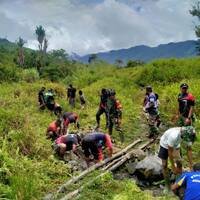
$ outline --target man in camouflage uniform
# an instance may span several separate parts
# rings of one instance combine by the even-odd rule
[[[120,139],[123,144],[124,140],[124,135],[121,128],[122,112],[122,106],[119,100],[116,99],[115,94],[116,94],[114,90],[110,90],[108,96],[109,96],[107,102],[107,107],[106,105],[108,116],[108,131],[111,136],[112,134],[113,128],[115,125],[115,129],[119,132]]]

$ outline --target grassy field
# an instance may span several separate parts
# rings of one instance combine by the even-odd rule
[[[53,156],[50,141],[46,140],[45,135],[46,128],[51,121],[55,119],[54,115],[48,111],[39,111],[37,101],[37,93],[41,86],[55,89],[57,93],[56,100],[63,107],[65,111],[71,111],[66,98],[66,87],[69,82],[73,83],[78,89],[82,89],[85,94],[87,101],[87,109],[81,110],[78,102],[74,111],[80,115],[80,123],[82,128],[95,127],[95,114],[98,108],[99,100],[98,93],[103,87],[116,89],[117,97],[122,103],[123,107],[123,128],[126,138],[125,144],[120,146],[118,134],[115,131],[113,137],[117,140],[117,145],[121,147],[125,146],[139,136],[144,133],[144,127],[141,118],[142,109],[141,105],[145,91],[141,89],[141,85],[151,84],[160,97],[161,105],[161,115],[163,122],[169,126],[175,126],[172,120],[176,114],[177,110],[177,96],[179,92],[179,86],[181,82],[187,82],[190,86],[190,90],[196,97],[196,115],[197,119],[195,125],[198,133],[200,129],[199,113],[200,109],[200,92],[199,88],[200,82],[200,59],[198,58],[180,60],[172,59],[155,61],[142,67],[130,68],[119,68],[101,62],[97,63],[77,69],[70,75],[61,80],[57,83],[53,83],[47,80],[39,79],[39,77],[34,69],[26,69],[25,71],[17,68],[17,75],[18,79],[14,80],[10,79],[3,81],[0,86],[0,194],[0,198],[25,200],[36,199],[41,199],[45,194],[56,190],[57,187],[71,177],[68,165],[56,160]],[[97,200],[110,199],[116,200],[141,199],[154,199],[151,194],[140,191],[133,182],[129,180],[119,181],[113,179],[111,175],[107,175],[82,192],[80,199],[93,199]],[[199,161],[200,153],[199,149],[200,141],[199,135],[194,147],[194,157],[195,161]],[[102,124],[102,128],[104,132],[105,120],[103,117]],[[5,66],[2,61],[0,67],[5,70]]]

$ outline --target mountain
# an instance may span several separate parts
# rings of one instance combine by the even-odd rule
[[[189,41],[178,42],[174,43],[162,44],[158,46],[154,47],[144,46],[146,45],[137,46],[126,49],[113,50],[111,51],[105,52],[101,52],[96,54],[99,59],[104,60],[110,63],[115,63],[116,60],[119,59],[126,63],[129,60],[140,60],[146,62],[156,59],[163,58],[181,58],[192,57],[196,55],[196,41],[192,40],[187,40]],[[79,58],[76,54],[76,59],[82,62],[87,63],[90,55],[86,55]]]
[[[11,42],[4,38],[0,38],[0,47],[10,48],[13,49],[11,48],[16,48],[17,47],[15,43]]]

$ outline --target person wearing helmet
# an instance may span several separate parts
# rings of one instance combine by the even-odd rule
[[[45,109],[45,100],[44,96],[45,90],[47,88],[43,87],[42,87],[38,93],[38,100],[40,109],[43,109],[41,110]]]
[[[180,89],[181,91],[179,95],[178,96],[179,109],[178,110],[178,122],[180,126],[189,125],[191,125],[193,120],[194,120],[194,114],[195,98],[192,94],[188,92],[188,88],[189,88],[188,84],[184,83],[180,85]]]
[[[102,148],[105,147],[108,149],[109,156],[111,157],[113,152],[112,144],[110,136],[107,134],[106,134],[99,132],[95,132],[87,134],[86,134],[82,141],[82,148],[84,152],[86,162],[89,167],[90,157],[92,155],[95,161],[95,162],[99,162],[103,160],[103,152]]]
[[[195,129],[191,126],[186,126],[182,127],[177,127],[171,128],[166,131],[165,131],[160,140],[160,147],[158,155],[158,157],[162,159],[162,161],[163,175],[165,179],[166,185],[169,190],[169,180],[168,163],[168,159],[170,160],[171,166],[174,173],[176,174],[175,159],[175,154],[180,147],[180,145],[181,145],[187,149],[187,154],[189,162],[189,166],[191,170],[192,168],[192,145],[194,142],[196,136]]]
[[[124,140],[124,135],[122,131],[121,125],[122,117],[122,105],[118,99],[116,99],[116,94],[115,90],[111,89],[109,92],[109,96],[107,101],[107,105],[108,119],[108,131],[111,136],[112,134],[114,125],[115,127],[115,128],[119,133],[120,139],[123,144]]]
[[[80,143],[81,143],[81,139],[79,135],[75,134],[69,134],[67,135],[63,135],[57,138],[54,145],[54,149],[57,154],[62,158],[63,158],[66,151],[71,151],[77,155],[78,156],[79,156],[77,152],[77,148]]]
[[[109,91],[107,89],[103,88],[101,91],[100,97],[100,101],[99,108],[96,114],[96,124],[97,122],[96,130],[98,130],[100,126],[100,118],[103,113],[105,114],[106,120],[106,129],[108,126],[108,115],[106,107],[107,105],[108,95]]]
[[[61,121],[62,120],[58,119],[57,120],[52,122],[52,124],[51,122],[48,128],[47,127],[47,131],[46,133],[47,139],[51,139],[53,141],[57,139],[61,134]]]
[[[158,129],[160,125],[161,122],[158,109],[159,104],[158,95],[159,94],[154,93],[152,88],[151,86],[147,86],[146,88],[146,92],[145,97],[143,103],[143,109],[146,114],[149,127],[150,128],[149,132],[149,136],[150,138],[155,136],[159,134]]]

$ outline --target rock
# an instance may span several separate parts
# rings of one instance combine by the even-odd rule
[[[135,174],[139,180],[146,180],[152,183],[152,182],[160,180],[163,178],[162,171],[162,164],[161,159],[154,155],[149,155],[151,156],[147,156],[146,158],[139,162],[137,164],[135,167]]]
[[[42,199],[45,200],[52,200],[53,196],[53,194],[48,194]]]
[[[133,153],[135,158],[137,158],[138,161],[143,160],[146,156],[145,152],[144,151],[140,149],[136,149],[136,151],[135,149]]]
[[[130,162],[132,163],[127,163],[126,166],[126,168],[129,174],[132,175],[135,173],[136,169],[135,168],[137,164],[136,162]]]

